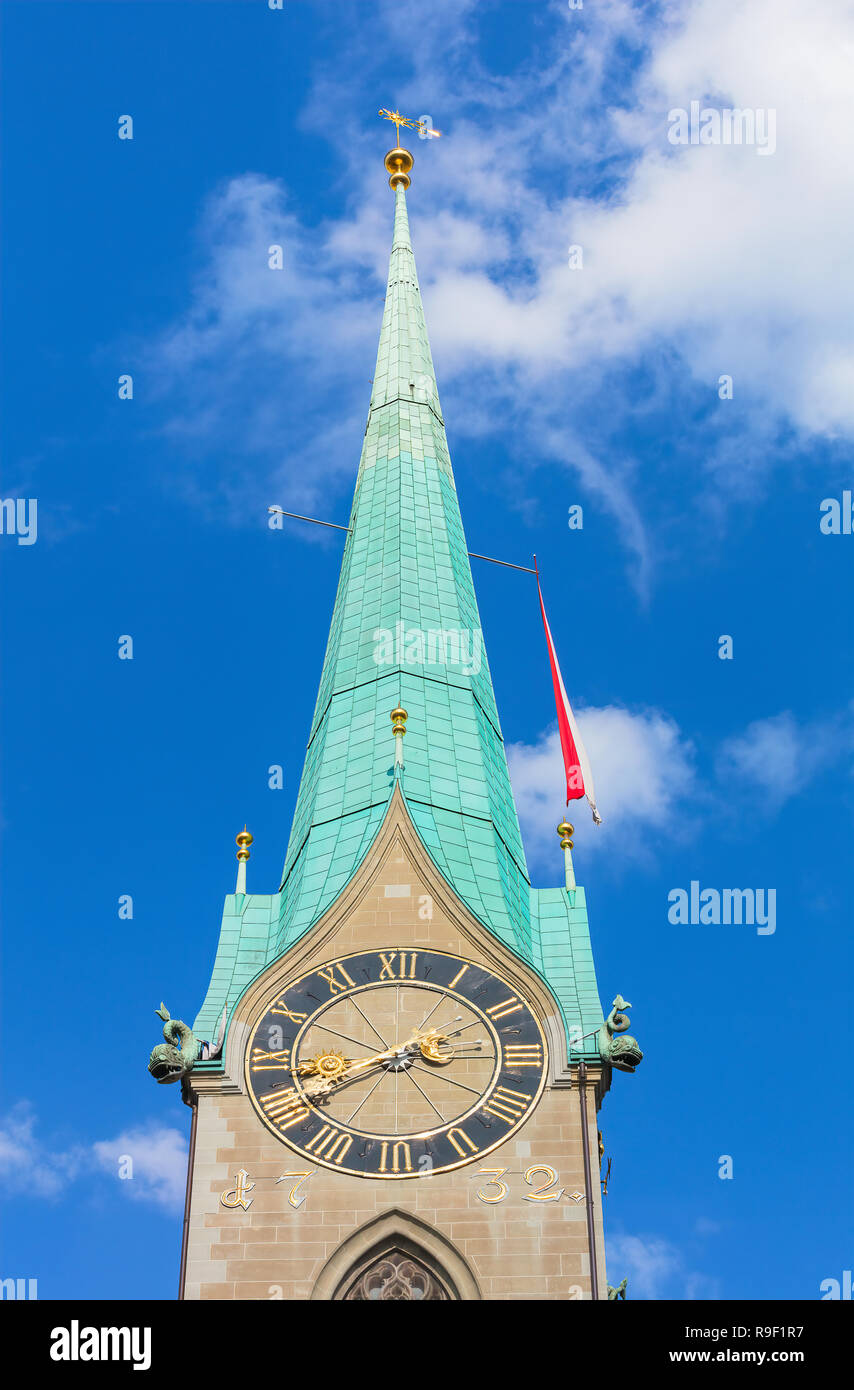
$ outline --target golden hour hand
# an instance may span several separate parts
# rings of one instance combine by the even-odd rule
[[[436,1065],[446,1065],[453,1059],[458,1048],[480,1048],[481,1041],[451,1042],[447,1034],[435,1027],[426,1031],[419,1030],[401,1043],[363,1059],[353,1060],[336,1051],[319,1054],[315,1057],[301,1061],[294,1070],[299,1075],[308,1078],[303,1087],[304,1093],[308,1099],[322,1098],[346,1083],[359,1079],[376,1068],[384,1065],[390,1070],[401,1070],[407,1067],[418,1053],[426,1061]]]
[[[417,1032],[401,1046],[413,1054],[419,1050],[423,1059],[434,1064],[445,1065],[452,1060],[457,1048],[480,1048],[482,1044],[481,1039],[456,1043],[450,1041],[450,1035],[435,1027],[424,1032]],[[459,1018],[451,1021],[458,1022]]]
[[[293,1070],[300,1076],[316,1076],[334,1081],[338,1079],[347,1069],[351,1064],[351,1060],[338,1051],[319,1053],[316,1057],[301,1060]]]

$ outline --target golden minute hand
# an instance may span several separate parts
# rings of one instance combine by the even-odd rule
[[[309,1098],[326,1095],[337,1089],[346,1082],[358,1079],[368,1071],[397,1055],[399,1049],[393,1048],[351,1063],[335,1077],[319,1078],[303,1084],[303,1092]]]

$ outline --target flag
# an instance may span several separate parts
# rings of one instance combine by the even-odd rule
[[[537,581],[540,606],[549,655],[556,706],[561,745],[567,781],[567,806],[571,800],[586,796],[591,808],[594,823],[601,824],[601,818],[596,807],[593,779],[587,756],[564,685],[546,613],[537,569]]]

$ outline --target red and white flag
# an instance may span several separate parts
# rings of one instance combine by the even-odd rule
[[[564,685],[545,609],[537,571],[538,594],[547,643],[553,683],[561,745],[567,781],[567,806],[571,800],[586,796],[591,807],[593,819],[596,824],[601,824],[601,818],[596,808],[593,779],[588,759]]]

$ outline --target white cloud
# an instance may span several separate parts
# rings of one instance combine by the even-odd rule
[[[187,1163],[187,1140],[181,1131],[157,1124],[143,1125],[126,1130],[113,1140],[98,1141],[90,1146],[76,1145],[63,1149],[39,1138],[36,1133],[37,1117],[28,1102],[21,1102],[12,1108],[0,1125],[0,1176],[7,1192],[15,1190],[22,1173],[26,1173],[29,1195],[57,1199],[80,1176],[91,1172],[92,1165],[116,1179],[124,1195],[174,1211],[181,1206],[185,1190]],[[132,1176],[119,1179],[120,1161],[125,1156],[132,1160]]]
[[[670,717],[657,710],[634,712],[620,706],[580,708],[577,712],[579,726],[595,777],[597,803],[604,824],[594,828],[586,801],[572,802],[567,815],[583,838],[585,854],[594,849],[618,850],[622,857],[634,858],[648,855],[651,836],[684,833],[691,823],[690,802],[698,796],[693,747]],[[544,732],[534,745],[511,744],[507,751],[513,789],[528,856],[533,864],[553,864],[557,843],[555,827],[559,819],[566,782],[557,728]]]
[[[687,1268],[684,1254],[669,1241],[660,1237],[617,1234],[607,1238],[608,1279],[612,1285],[618,1285],[624,1276],[628,1279],[627,1297],[631,1299],[654,1300],[673,1298],[690,1300],[716,1298],[720,1296],[716,1280]]]
[[[803,793],[811,781],[833,763],[844,765],[849,776],[854,745],[854,722],[850,710],[839,715],[800,724],[790,710],[752,722],[743,733],[724,740],[718,755],[716,771],[719,782],[731,797],[760,799],[766,812],[775,813],[790,799]]]
[[[755,721],[710,752],[708,777],[698,774],[695,745],[670,716],[659,710],[632,711],[620,706],[580,707],[576,715],[594,774],[597,804],[604,824],[594,827],[586,799],[572,802],[566,812],[585,853],[605,848],[617,860],[648,860],[653,844],[691,839],[703,817],[736,805],[775,814],[827,769],[839,765],[849,777],[854,766],[854,706],[814,721],[799,722],[790,710]],[[534,868],[554,867],[557,842],[555,827],[562,813],[565,776],[558,731],[551,726],[532,744],[519,743],[507,745],[508,762],[528,860]]]
[[[848,328],[854,308],[854,278],[846,245],[854,208],[854,191],[845,173],[854,155],[854,127],[848,118],[854,35],[852,4],[770,0],[721,7],[718,0],[666,5],[664,24],[645,23],[649,55],[622,93],[629,106],[615,109],[609,83],[615,38],[636,38],[640,10],[618,5],[589,18],[583,36],[598,58],[581,77],[589,89],[587,140],[628,160],[625,177],[607,196],[550,198],[542,182],[543,157],[555,162],[549,131],[565,131],[579,109],[577,84],[557,64],[540,84],[537,124],[527,108],[541,74],[518,72],[498,136],[486,144],[468,121],[434,161],[446,176],[470,138],[472,159],[489,167],[493,203],[512,225],[514,258],[526,257],[535,268],[534,281],[491,277],[491,266],[462,271],[458,263],[435,262],[430,327],[457,364],[475,354],[493,362],[523,362],[538,373],[640,354],[667,340],[693,378],[711,389],[721,371],[735,375],[738,391],[812,432],[854,431],[854,353]],[[673,146],[667,141],[667,113],[694,100],[711,105],[776,111],[777,150],[761,157],[753,145]],[[473,228],[486,219],[475,185],[462,193]],[[568,272],[564,247],[571,241],[585,247],[585,270]],[[480,79],[476,71],[457,88],[458,104],[478,100]],[[523,154],[539,143],[542,155],[523,168]],[[570,167],[578,152],[563,148],[562,168]],[[459,303],[472,304],[472,313],[458,314]]]
[[[176,1129],[153,1124],[125,1130],[114,1140],[96,1142],[92,1147],[96,1161],[104,1172],[117,1176],[123,1159],[128,1156],[132,1163],[132,1177],[121,1180],[121,1185],[132,1199],[147,1201],[172,1210],[180,1207],[183,1202],[187,1175],[187,1140],[184,1133]]]
[[[82,1169],[86,1156],[85,1148],[77,1147],[65,1151],[53,1150],[42,1144],[35,1135],[36,1117],[28,1102],[21,1102],[13,1107],[0,1125],[0,1174],[6,1181],[6,1191],[16,1190],[22,1175],[26,1174],[29,1189],[35,1196],[57,1197]]]
[[[477,45],[482,9],[468,0],[440,0],[418,11],[418,44],[411,44],[414,5],[378,3],[369,22],[356,8],[317,13],[320,31],[349,52],[347,68],[326,62],[314,76],[301,123],[314,130],[332,107],[357,109],[388,49],[376,52],[376,29],[405,38],[413,69],[395,96],[403,109],[429,109],[446,136],[414,144],[417,164],[410,206],[440,385],[457,436],[481,432],[499,409],[522,492],[530,469],[556,464],[574,478],[617,523],[637,590],[646,595],[661,535],[675,545],[666,508],[686,509],[685,493],[722,521],[723,509],[707,499],[756,498],[773,467],[802,465],[805,450],[780,444],[791,424],[802,437],[854,433],[854,354],[848,329],[854,307],[854,270],[846,247],[854,200],[850,178],[854,133],[848,114],[854,7],[849,1],[755,0],[748,6],[699,0],[665,3],[654,17],[640,1],[604,0],[577,13],[560,4],[539,10],[531,29],[539,45],[508,76],[485,69]],[[271,500],[305,511],[350,488],[367,400],[388,251],[391,201],[377,158],[376,129],[360,124],[335,146],[342,215],[309,226],[280,182],[253,173],[233,180],[210,199],[200,232],[203,263],[186,312],[165,334],[153,357],[162,383],[174,391],[171,427],[196,465],[185,491],[196,506],[226,506],[239,520]],[[777,151],[764,158],[751,146],[674,147],[667,142],[667,112],[694,101],[777,111]],[[654,403],[665,407],[665,434],[653,479],[613,439]],[[213,478],[207,464],[212,440],[234,452],[225,477]],[[735,401],[719,403],[715,386],[721,372],[734,376]],[[268,270],[265,249],[276,241],[286,250],[283,271]],[[584,270],[567,269],[569,243],[584,246]],[[340,428],[328,431],[330,399]]]

